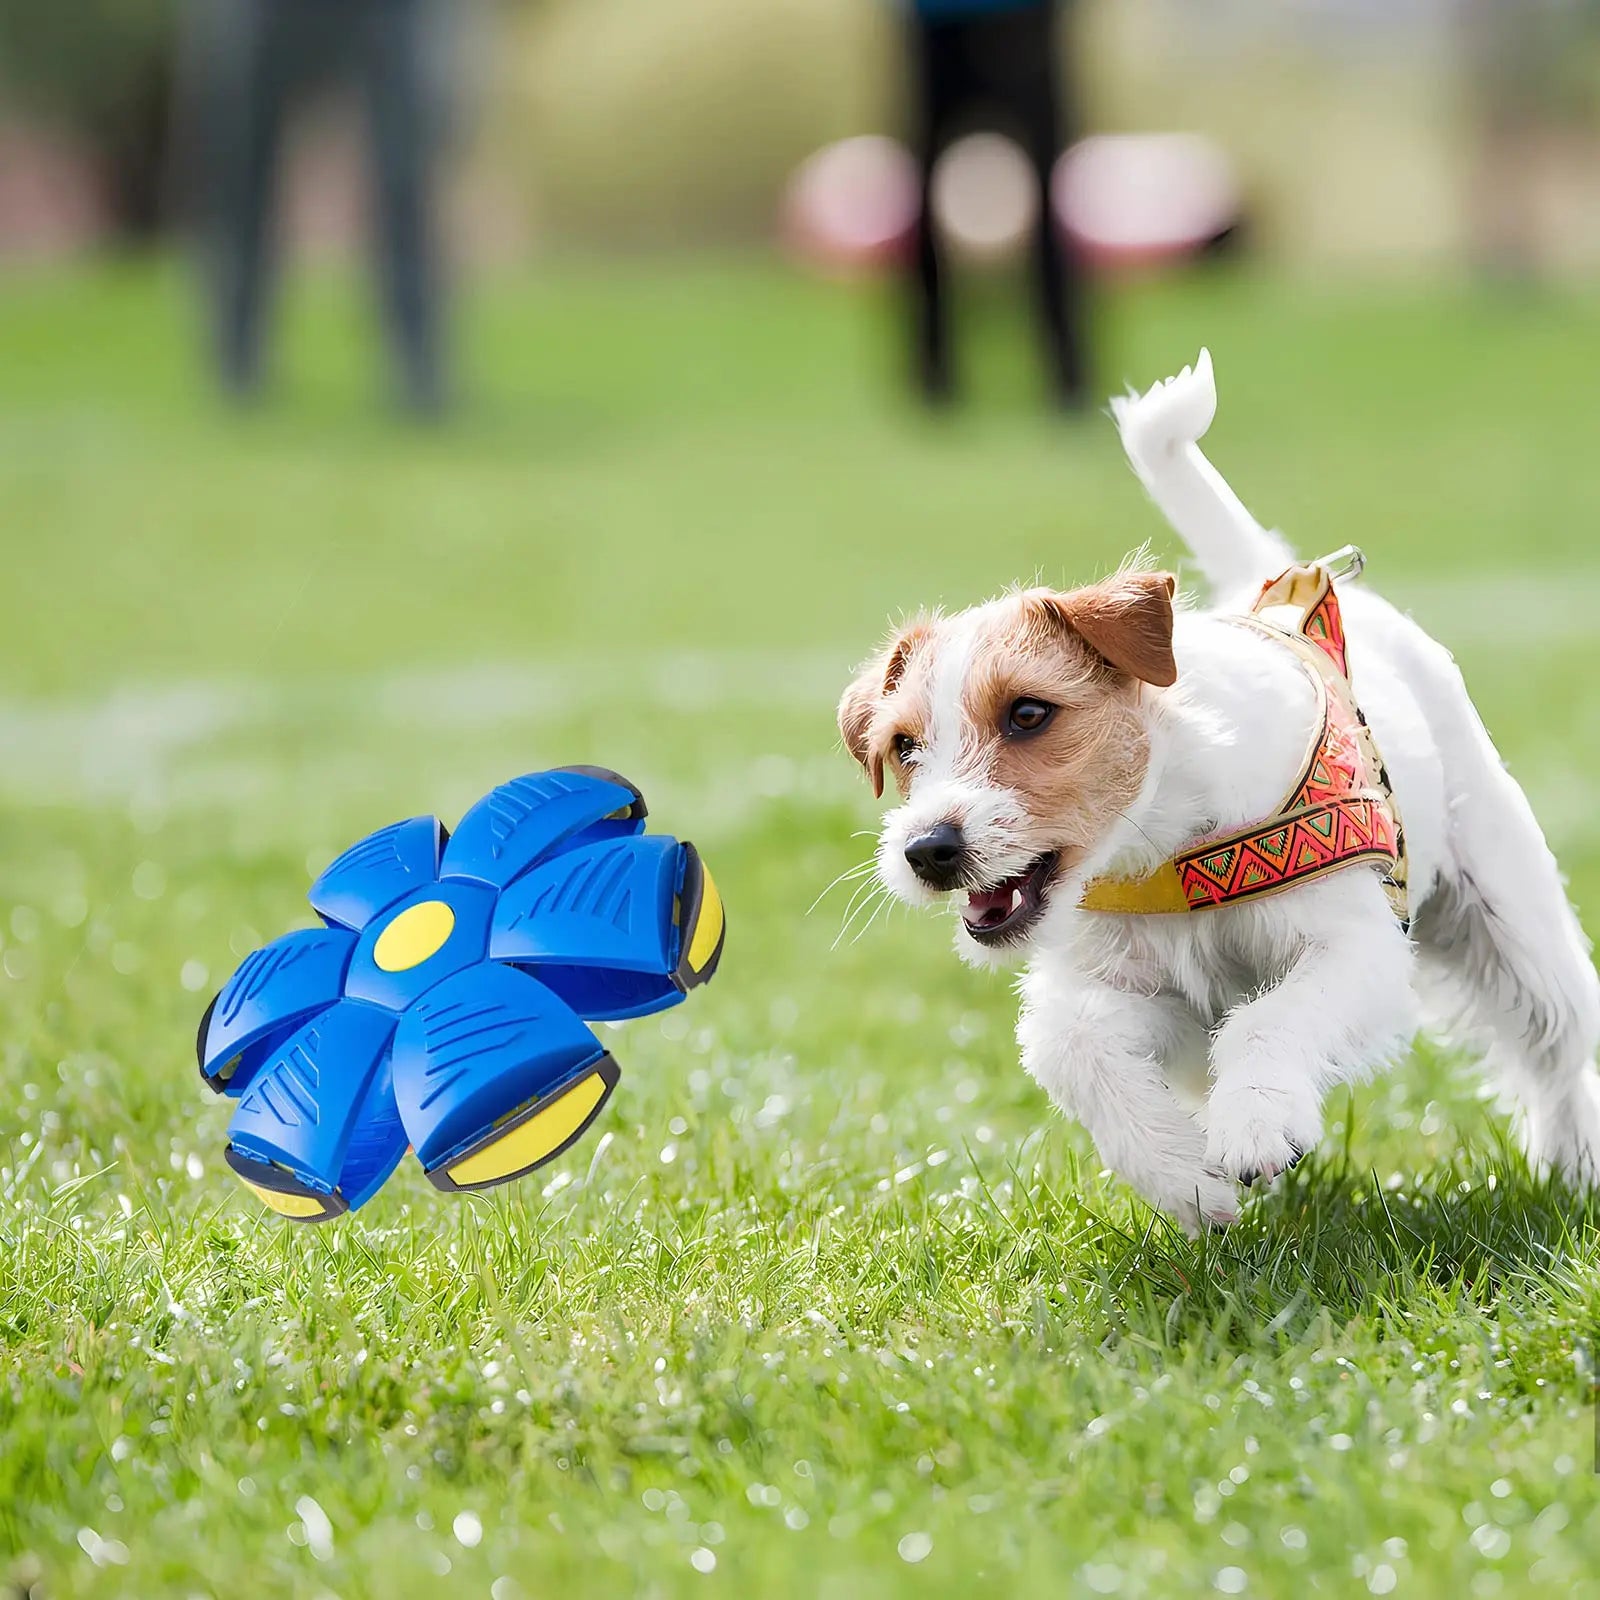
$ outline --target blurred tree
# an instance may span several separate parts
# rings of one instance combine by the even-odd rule
[[[173,91],[177,37],[175,0],[0,0],[0,109],[10,108],[54,125],[81,141],[99,168],[115,228],[126,239],[144,240],[156,232],[164,217],[164,191],[173,116]]]

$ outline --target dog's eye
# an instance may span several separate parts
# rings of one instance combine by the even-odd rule
[[[909,734],[902,732],[895,735],[893,741],[893,748],[896,759],[903,763],[917,750],[917,741]]]
[[[1047,725],[1053,716],[1056,708],[1045,701],[1030,697],[1021,697],[1013,702],[1007,713],[1005,730],[1007,734],[1031,734],[1039,731]]]

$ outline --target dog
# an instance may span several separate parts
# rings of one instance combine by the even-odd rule
[[[842,739],[881,795],[888,780],[901,799],[883,818],[874,869],[887,890],[909,905],[954,907],[957,952],[974,965],[1024,964],[1017,1035],[1024,1068],[1091,1136],[1105,1165],[1191,1231],[1235,1221],[1244,1188],[1271,1181],[1320,1140],[1324,1095],[1396,1061],[1424,1022],[1477,1052],[1514,1108],[1530,1163],[1590,1188],[1600,1175],[1600,979],[1531,805],[1504,767],[1448,650],[1367,587],[1341,582],[1330,615],[1343,626],[1349,677],[1329,668],[1326,692],[1286,633],[1249,624],[1262,589],[1297,564],[1281,534],[1261,528],[1198,448],[1217,408],[1211,357],[1203,351],[1192,369],[1111,405],[1126,454],[1146,491],[1188,547],[1213,594],[1210,610],[1174,605],[1174,577],[1133,567],[1077,590],[1022,589],[953,615],[926,614],[899,628],[846,689],[837,711]],[[1118,886],[1147,884],[1220,841],[1277,819],[1333,696],[1349,705],[1365,749],[1370,850],[1297,879],[1193,909],[1120,908]]]

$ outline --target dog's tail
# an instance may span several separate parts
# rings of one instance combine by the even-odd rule
[[[1216,414],[1216,392],[1210,353],[1202,348],[1195,365],[1145,392],[1112,399],[1111,406],[1127,456],[1149,494],[1193,553],[1202,572],[1216,591],[1227,591],[1266,581],[1292,562],[1293,554],[1280,534],[1262,528],[1197,447]]]

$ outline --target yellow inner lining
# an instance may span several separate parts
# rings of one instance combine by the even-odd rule
[[[584,1121],[604,1097],[607,1087],[604,1077],[596,1070],[541,1110],[487,1146],[481,1147],[447,1169],[451,1179],[461,1186],[498,1181],[518,1175],[548,1158],[583,1125]]]
[[[696,972],[702,970],[715,951],[723,930],[724,912],[718,891],[709,873],[702,865],[703,886],[701,908],[688,953],[688,965]]]
[[[241,1180],[270,1208],[284,1216],[303,1219],[322,1215],[326,1209],[326,1203],[315,1196],[277,1191],[252,1183],[247,1180]]]

